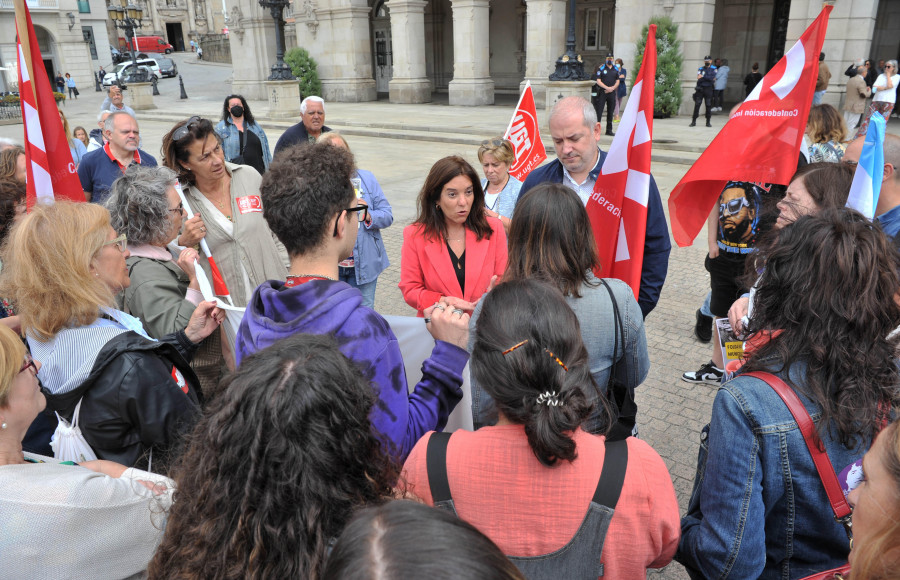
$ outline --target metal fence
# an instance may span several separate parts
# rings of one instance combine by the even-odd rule
[[[13,123],[22,122],[21,105],[17,102],[0,100],[0,122]]]

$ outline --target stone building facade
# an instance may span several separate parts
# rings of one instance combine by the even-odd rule
[[[545,97],[541,88],[565,48],[568,16],[567,0],[294,0],[288,24],[289,45],[304,46],[317,61],[326,100],[353,102],[386,98],[395,103],[429,102],[434,92],[447,93],[450,104],[477,105],[493,103],[495,94],[517,93],[527,80],[532,83],[540,107]],[[802,33],[821,11],[822,0],[576,0],[576,51],[583,56],[586,71],[592,71],[610,50],[623,59],[630,73],[641,29],[652,16],[668,15],[678,24],[684,59],[682,86],[689,95],[695,81],[693,72],[706,54],[729,59],[731,71],[725,98],[734,103],[743,97],[743,78],[756,61],[765,73]],[[900,53],[900,0],[836,0],[824,48],[833,76],[825,101],[839,105],[846,77],[841,74],[851,61],[860,58],[897,58]],[[265,98],[262,83],[274,58],[274,26],[270,15],[251,0],[229,0],[230,20],[231,38],[237,88],[252,98]]]
[[[106,27],[107,16],[105,0],[27,0],[47,75],[52,82],[58,72],[71,74],[81,92],[94,90],[94,80],[96,72],[101,64],[105,66],[112,62]],[[16,48],[16,30],[14,6],[12,0],[0,0],[0,68],[0,91],[12,91],[18,89],[18,64]]]

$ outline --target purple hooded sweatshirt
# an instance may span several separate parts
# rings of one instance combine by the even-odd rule
[[[294,287],[285,287],[284,282],[271,280],[260,285],[253,294],[239,329],[235,347],[236,363],[253,353],[296,333],[329,334],[334,337],[342,353],[357,365],[365,377],[377,387],[378,399],[370,417],[374,428],[395,446],[397,457],[403,461],[421,436],[431,430],[441,430],[446,424],[449,414],[461,399],[462,372],[469,359],[467,351],[447,342],[437,341],[430,357],[423,364],[423,377],[411,394],[408,390],[405,369],[397,339],[386,320],[375,311],[363,305],[360,291],[340,281],[313,280]]]

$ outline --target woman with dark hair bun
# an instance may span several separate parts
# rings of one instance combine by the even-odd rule
[[[497,404],[498,423],[473,432],[457,431],[452,436],[430,432],[416,444],[405,465],[408,489],[426,503],[452,511],[490,537],[528,578],[596,579],[600,575],[613,578],[643,578],[647,568],[667,566],[678,543],[678,507],[671,479],[663,461],[647,443],[634,438],[610,443],[581,429],[582,423],[591,415],[592,405],[585,393],[595,389],[588,354],[582,341],[579,320],[558,290],[547,283],[525,278],[502,283],[485,296],[476,329],[470,372]]]
[[[398,470],[375,435],[368,419],[375,401],[374,391],[358,369],[342,354],[331,337],[299,333],[245,358],[240,367],[224,381],[223,391],[205,411],[172,475],[177,485],[176,500],[170,512],[163,540],[148,569],[150,578],[232,578],[261,579],[288,578],[318,579],[328,547],[358,508],[379,504],[392,497]]]
[[[851,487],[849,476],[896,403],[900,382],[895,361],[900,343],[900,306],[897,302],[900,257],[883,231],[854,210],[840,209],[804,216],[779,230],[772,246],[760,252],[764,264],[746,331],[749,341],[757,345],[737,376],[720,387],[713,404],[710,423],[703,429],[695,486],[682,527],[678,559],[698,577],[735,578],[802,578],[846,563],[850,547],[846,530],[837,520],[798,423],[777,392],[758,376],[746,376],[751,371],[773,374],[796,394],[815,424],[817,441],[842,484]]]
[[[593,272],[599,268],[599,259],[587,212],[577,194],[562,184],[545,183],[527,192],[519,202],[510,228],[508,266],[502,280],[507,281],[536,277],[550,282],[560,290],[582,324],[582,339],[588,352],[590,371],[598,388],[591,388],[586,392],[592,402],[605,393],[611,377],[632,393],[646,378],[650,364],[642,313],[631,289],[621,280],[597,278]],[[477,380],[472,380],[472,401],[473,421],[476,428],[496,422],[497,414],[493,402]],[[600,433],[605,426],[599,406],[595,406],[594,412],[582,428],[591,433]],[[475,321],[480,314],[480,305],[474,311],[470,327],[470,349],[474,336]]]
[[[442,510],[428,507],[413,501],[393,501],[381,506],[361,510],[347,526],[335,545],[327,560],[322,580],[377,580],[389,578],[439,578],[443,580],[526,580],[522,574],[492,541],[470,524]]]

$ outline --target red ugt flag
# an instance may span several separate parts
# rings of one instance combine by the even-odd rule
[[[516,159],[510,170],[510,174],[520,181],[524,181],[530,171],[541,164],[547,157],[545,149],[541,140],[532,88],[528,81],[504,137],[512,143],[515,149]]]
[[[787,184],[796,169],[799,148],[805,129],[818,74],[818,59],[823,43],[832,6],[827,4],[820,14],[785,56],[769,71],[671,193],[668,202],[673,235],[678,246],[690,245],[705,223],[712,207],[728,180],[735,180],[764,183]]]
[[[619,129],[610,146],[594,188],[594,192],[586,205],[600,257],[600,276],[617,278],[627,283],[638,298],[646,232],[647,208],[649,193],[655,82],[657,62],[656,39],[656,25],[650,25],[642,65],[619,125]]]
[[[15,0],[18,39],[17,43],[19,64],[18,73],[20,100],[25,131],[25,147],[27,163],[27,204],[29,208],[36,202],[51,203],[56,199],[85,202],[85,200],[53,94],[44,66],[28,8],[22,0]]]

